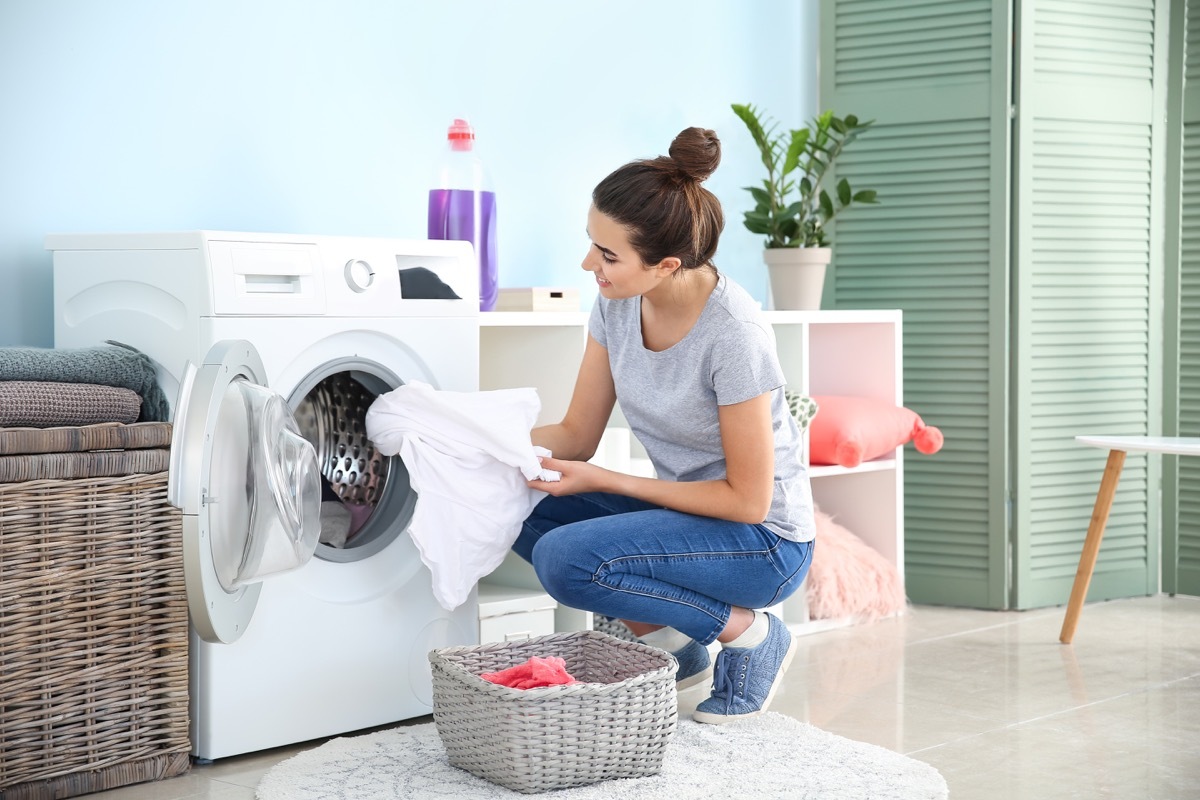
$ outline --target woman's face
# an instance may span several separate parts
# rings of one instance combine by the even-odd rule
[[[662,267],[648,268],[630,244],[628,234],[624,227],[592,206],[589,210],[587,232],[592,244],[581,264],[583,269],[592,273],[595,278],[601,295],[609,299],[628,298],[643,295],[655,288],[664,277]],[[665,274],[669,275],[672,270],[667,270]]]

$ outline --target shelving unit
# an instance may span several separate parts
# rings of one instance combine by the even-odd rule
[[[480,315],[480,390],[528,387],[536,387],[542,405],[536,425],[559,421],[567,411],[586,340],[587,312],[489,312]],[[511,551],[499,568],[481,582],[481,596],[486,597],[499,590],[522,589],[533,595],[541,595],[544,591],[531,567]],[[592,627],[592,613],[559,605],[554,612],[554,631],[586,630]]]
[[[536,424],[541,425],[561,420],[567,409],[586,342],[587,312],[489,312],[480,314],[480,390],[534,386],[543,405]]]
[[[764,313],[774,332],[788,388],[810,395],[859,395],[903,404],[900,310],[865,310],[861,311],[770,311]],[[567,409],[586,340],[587,312],[496,312],[480,315],[481,390],[534,386],[543,400],[538,425],[560,420]],[[810,467],[814,498],[818,506],[897,566],[903,579],[903,456],[899,447],[892,457],[870,461],[852,469],[834,466]],[[802,588],[777,609],[794,633],[805,634],[849,624],[849,620],[811,620]],[[542,592],[531,567],[511,553],[503,565],[483,582]],[[555,613],[556,631],[590,628],[592,615],[560,606]],[[610,427],[628,427],[617,408]],[[634,459],[644,455],[634,440]]]

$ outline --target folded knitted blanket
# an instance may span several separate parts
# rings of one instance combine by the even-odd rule
[[[106,346],[55,349],[26,347],[0,348],[0,380],[93,384],[130,389],[141,397],[141,411],[138,421],[167,421],[169,414],[169,402],[158,383],[153,363],[149,357],[132,347],[116,342],[108,342]]]
[[[88,425],[107,422],[134,423],[138,418],[142,405],[141,397],[131,389],[95,384],[25,381],[0,381],[0,427],[47,427]]]

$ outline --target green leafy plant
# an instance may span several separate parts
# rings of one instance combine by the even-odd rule
[[[809,127],[795,130],[779,130],[777,124],[752,105],[733,104],[732,109],[745,124],[759,149],[768,176],[760,186],[745,187],[755,199],[756,208],[745,213],[744,226],[753,233],[766,235],[765,248],[828,247],[826,225],[840,213],[853,204],[876,204],[877,191],[872,190],[853,190],[845,177],[838,181],[832,194],[822,185],[828,171],[847,146],[872,125],[873,121],[862,122],[855,116],[836,117],[832,111],[826,111],[814,119]],[[794,192],[799,198],[788,202]]]

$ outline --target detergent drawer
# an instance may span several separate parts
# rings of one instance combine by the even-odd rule
[[[325,313],[324,275],[319,246],[314,242],[230,241],[213,239],[208,242],[208,253],[212,268],[214,313],[221,315],[320,315]]]

